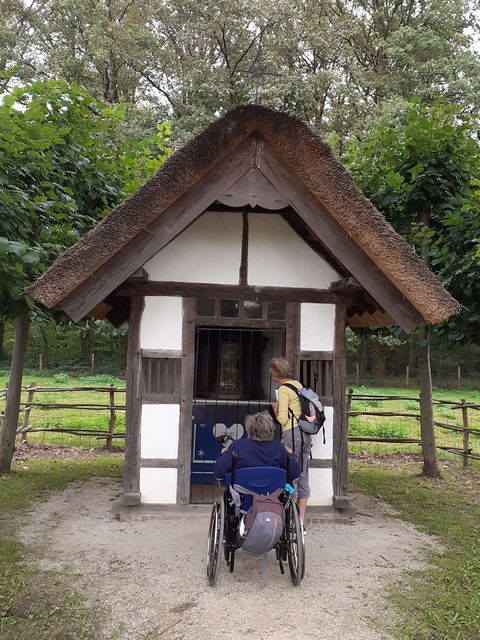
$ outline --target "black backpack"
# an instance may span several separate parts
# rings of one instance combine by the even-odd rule
[[[299,399],[301,407],[301,413],[298,419],[298,426],[302,432],[312,435],[316,435],[323,428],[323,444],[326,444],[325,431],[325,422],[326,418],[323,405],[318,396],[313,390],[307,387],[298,388],[294,385],[286,382],[284,386],[294,391]],[[293,412],[290,410],[292,418],[292,427],[294,417]]]

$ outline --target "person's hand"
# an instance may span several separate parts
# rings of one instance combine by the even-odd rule
[[[293,450],[289,447],[285,446],[285,448],[288,454],[292,454],[293,452]]]
[[[272,403],[272,408],[275,415],[278,416],[278,401],[274,403]]]

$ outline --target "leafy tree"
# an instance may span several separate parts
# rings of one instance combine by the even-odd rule
[[[450,336],[460,339],[465,337],[465,320],[471,324],[478,315],[478,284],[480,269],[477,247],[480,230],[478,191],[479,149],[472,135],[472,122],[461,117],[459,107],[440,102],[428,106],[414,100],[394,121],[382,121],[361,140],[353,141],[347,155],[347,161],[360,186],[398,231],[414,244],[425,260],[443,279],[450,291],[465,305],[474,311],[474,315],[463,314],[446,324]],[[437,475],[431,399],[430,345],[428,327],[424,326],[419,329],[419,369],[421,390],[422,436],[425,460],[424,471],[430,475]]]
[[[297,112],[321,130],[338,133],[343,141],[376,106],[389,99],[406,100],[415,94],[429,100],[441,95],[462,104],[464,111],[475,111],[479,105],[480,66],[474,45],[478,32],[471,0],[299,0],[203,0],[101,0],[94,3],[84,0],[0,0],[0,68],[15,71],[11,84],[18,80],[58,77],[84,85],[91,94],[110,103],[128,105],[128,119],[151,130],[152,118],[162,119],[168,113],[179,139],[192,134],[216,113],[240,102],[256,101]]]
[[[156,134],[140,142],[129,140],[117,143],[124,110],[121,106],[114,109],[105,106],[87,95],[79,85],[69,85],[64,81],[47,80],[16,88],[3,98],[0,108],[0,305],[3,317],[16,317],[17,328],[8,398],[0,445],[0,472],[9,468],[13,452],[14,436],[17,422],[22,368],[28,334],[31,302],[23,294],[25,289],[51,262],[61,251],[74,243],[114,206],[137,188],[139,183],[159,167],[168,152],[168,125],[159,126]]]

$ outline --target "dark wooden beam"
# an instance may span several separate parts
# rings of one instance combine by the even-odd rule
[[[327,360],[332,361],[334,358],[334,351],[300,351],[300,359],[303,360]]]
[[[142,404],[178,404],[180,400],[180,394],[176,393],[142,393]]]
[[[314,458],[309,460],[309,467],[312,468],[332,468],[332,459],[316,459]]]
[[[295,379],[299,379],[300,375],[300,304],[292,302],[287,304],[287,310],[285,344],[285,356],[292,368],[292,372]]]
[[[182,361],[179,429],[177,487],[177,504],[190,504],[190,496],[192,445],[192,418],[194,375],[195,353],[195,324],[196,302],[194,298],[183,298],[182,340]]]
[[[311,231],[321,240],[345,267],[363,286],[380,306],[408,333],[422,322],[422,316],[377,266],[346,232],[325,207],[306,187],[263,138],[258,138],[256,159],[257,165],[267,178],[288,201]]]
[[[153,358],[169,358],[167,359],[176,358],[182,358],[182,350],[160,349],[142,349],[141,351],[142,357]]]
[[[239,273],[239,282],[240,286],[247,286],[248,282],[248,257],[249,235],[249,225],[248,214],[245,210],[242,214],[242,234],[241,257],[241,261]]]
[[[196,297],[237,299],[248,300],[257,300],[335,304],[340,303],[344,304],[361,305],[363,301],[363,294],[359,292],[337,292],[324,289],[307,289],[292,287],[239,286],[203,283],[167,282],[150,281],[146,283],[136,283],[127,281],[116,290],[116,294],[120,296],[189,296]]]
[[[348,441],[346,411],[346,356],[345,343],[346,309],[345,305],[337,305],[335,316],[334,349],[333,374],[333,507],[346,510],[350,507],[348,495]]]
[[[228,187],[252,168],[255,154],[256,142],[255,138],[249,138],[240,144],[229,157],[220,162],[152,222],[124,247],[119,247],[119,251],[92,275],[63,300],[58,303],[57,308],[64,310],[75,322],[83,317],[112,291],[140,268],[151,258],[168,244],[201,215],[208,206],[212,202]]]
[[[126,506],[138,505],[140,501],[139,470],[140,446],[141,402],[141,360],[140,337],[140,327],[144,304],[144,298],[140,296],[132,298],[128,332],[126,382],[126,430],[125,453],[124,488],[123,502]]]
[[[177,468],[178,464],[177,459],[161,459],[157,458],[153,459],[145,458],[141,458],[140,461],[140,467],[145,468]]]

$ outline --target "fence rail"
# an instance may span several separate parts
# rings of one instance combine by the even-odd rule
[[[463,436],[461,442],[436,444],[438,449],[463,457],[463,467],[468,467],[469,459],[480,460],[480,451],[474,451],[471,436],[480,437],[480,425],[473,427],[469,414],[470,410],[476,411],[480,410],[480,405],[463,399],[456,400],[433,398],[433,405],[446,407],[449,411],[462,410],[462,424],[452,424],[434,418],[434,428]],[[350,426],[350,419],[365,416],[381,418],[409,418],[415,420],[417,429],[419,430],[420,420],[420,413],[392,409],[373,411],[369,408],[364,411],[357,408],[351,410],[352,402],[380,403],[385,402],[405,402],[420,403],[420,396],[415,396],[360,394],[355,393],[349,388],[347,395],[347,426]],[[421,445],[421,437],[404,437],[377,435],[353,435],[349,434],[348,438],[349,442],[412,444]],[[475,444],[480,447],[480,440],[475,439]]]
[[[20,410],[23,415],[20,419],[21,424],[17,430],[17,435],[23,441],[28,442],[29,435],[41,433],[64,434],[84,438],[93,438],[98,441],[105,440],[105,448],[110,449],[113,445],[113,441],[125,438],[124,430],[119,429],[119,413],[125,415],[125,387],[107,386],[51,387],[42,387],[33,382],[28,386],[23,386],[21,395]],[[93,420],[77,418],[73,421],[70,412],[85,412],[107,412],[108,422],[105,428],[93,427],[89,423]],[[0,401],[4,401],[8,390],[3,388],[0,392]],[[59,401],[50,395],[66,394],[67,398],[61,397]],[[105,402],[100,401],[102,393],[106,395]],[[73,396],[72,402],[68,402],[68,395]],[[63,422],[67,423],[65,425],[57,424]],[[41,411],[43,418],[38,415]]]

